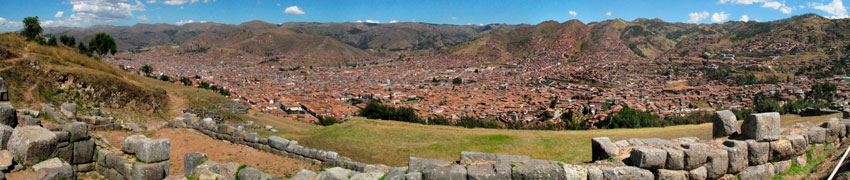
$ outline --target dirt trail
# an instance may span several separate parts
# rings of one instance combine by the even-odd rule
[[[167,109],[168,111],[168,115],[172,117],[182,116],[183,114],[183,110],[189,107],[189,102],[187,98],[174,92],[167,92],[168,98],[168,105]]]

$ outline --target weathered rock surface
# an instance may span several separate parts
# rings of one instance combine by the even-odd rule
[[[63,131],[68,132],[70,136],[69,142],[75,142],[80,140],[89,139],[88,125],[82,122],[74,122],[66,124],[63,128]]]
[[[728,153],[729,165],[728,173],[733,174],[742,171],[747,168],[749,163],[748,160],[748,144],[744,141],[732,140],[728,140],[723,142],[724,148]]]
[[[603,178],[607,180],[617,180],[621,179],[636,180],[654,180],[655,178],[654,174],[651,171],[639,168],[627,166],[628,167],[602,168]]]
[[[719,149],[708,150],[707,157],[706,169],[707,173],[707,178],[712,179],[716,179],[721,177],[726,174],[729,166],[728,153],[726,150]]]
[[[349,177],[353,175],[353,171],[346,169],[338,167],[333,167],[319,173],[316,177],[316,179],[321,180],[345,180],[349,179]]]
[[[512,179],[565,179],[565,173],[564,169],[557,164],[549,162],[539,161],[533,161],[525,163],[519,164],[514,166],[511,171],[511,175]]]
[[[826,129],[819,127],[811,127],[808,131],[803,133],[803,135],[807,137],[810,144],[811,143],[818,144],[822,144],[826,142]]]
[[[617,156],[619,152],[619,148],[613,143],[611,141],[608,137],[598,137],[592,139],[592,160],[602,160],[606,159],[610,157],[615,157]]]
[[[60,108],[60,112],[66,116],[64,117],[69,117],[70,119],[74,119],[76,118],[77,110],[77,105],[72,103],[64,102],[66,103],[61,104]]]
[[[401,167],[399,168],[394,168],[389,171],[386,175],[384,179],[385,180],[404,180],[405,178],[405,172],[407,171],[407,167]],[[470,178],[472,178],[472,174],[470,170],[469,172]],[[469,166],[468,169],[469,171]]]
[[[132,167],[132,179],[137,180],[163,179],[168,176],[169,165],[169,161],[161,161],[163,162],[151,163],[135,163]]]
[[[198,165],[207,160],[207,155],[202,153],[196,152],[193,153],[190,153],[184,154],[184,175],[187,176],[191,176],[191,174]]]
[[[170,156],[170,140],[166,139],[144,139],[140,145],[139,148],[136,152],[136,157],[140,160],[147,163],[158,162],[168,160]]]
[[[418,158],[414,157],[410,157],[409,160],[408,164],[409,172],[420,172],[428,168],[444,166],[448,166],[452,164],[451,162],[447,161],[440,160],[434,159]]]
[[[290,141],[284,138],[283,138],[276,136],[272,136],[268,138],[268,144],[272,147],[278,150],[284,150],[289,145]]]
[[[719,137],[730,136],[738,133],[738,126],[737,119],[735,115],[732,111],[726,110],[721,111],[717,111],[714,113],[713,130],[713,137]]]
[[[565,175],[566,179],[571,180],[586,180],[588,176],[588,174],[587,170],[584,166],[568,164],[564,164],[563,167],[565,171]]]
[[[780,137],[780,117],[779,113],[775,112],[768,113],[764,113],[752,114],[747,117],[744,121],[742,128],[742,134],[745,138],[754,140],[759,141],[769,141],[778,140]]]
[[[135,154],[140,147],[144,140],[148,138],[143,135],[137,134],[136,135],[132,135],[125,138],[122,145],[122,151],[128,154]]]
[[[774,167],[772,164],[766,163],[768,164],[764,164],[755,166],[751,166],[746,169],[738,174],[739,179],[746,180],[767,180],[772,179],[775,173]]]
[[[768,163],[770,156],[770,143],[768,142],[758,142],[754,140],[748,140],[744,142],[748,143],[747,144],[748,150],[748,157],[749,165],[752,166]]]
[[[18,123],[16,110],[11,104],[7,103],[0,103],[0,124],[4,124],[11,127],[16,127]]]
[[[7,144],[11,136],[14,131],[14,128],[4,124],[0,124],[0,149],[7,149]]]
[[[467,166],[467,170],[469,179],[474,180],[499,179],[510,179],[510,175],[503,177],[497,177],[497,176],[494,165],[492,164],[477,164],[475,165],[471,165]]]
[[[422,171],[423,179],[428,180],[455,180],[466,179],[467,175],[467,171],[466,168],[460,165],[452,165],[450,166],[442,166],[430,168],[426,169]]]
[[[5,171],[11,168],[14,164],[13,157],[14,157],[11,152],[6,150],[2,150],[1,152],[0,150],[0,171]]]
[[[252,167],[247,167],[243,169],[238,171],[237,175],[238,179],[243,180],[269,180],[274,178],[272,176],[257,169]]]
[[[684,161],[685,169],[694,169],[701,166],[705,163],[707,158],[706,155],[707,148],[706,144],[700,143],[687,143],[681,145],[682,150],[684,153]]]
[[[290,180],[309,180],[317,176],[318,174],[312,171],[304,169],[303,169],[297,173],[297,174],[290,178]],[[403,180],[404,178],[400,179],[395,179],[398,180]],[[389,180],[388,178],[387,180]]]
[[[37,179],[44,180],[53,180],[70,179],[74,179],[75,175],[72,166],[66,162],[64,162],[57,158],[53,158],[39,163],[31,167],[35,171]]]
[[[36,126],[24,126],[22,127],[15,128],[8,142],[8,148],[14,156],[15,160],[20,162],[27,166],[34,164],[41,160],[48,159],[54,152],[57,146],[57,142],[55,134],[45,128]]]
[[[770,160],[775,161],[789,160],[794,154],[793,146],[792,145],[790,141],[788,140],[782,139],[784,140],[773,141],[769,143],[770,145]]]
[[[681,150],[673,148],[665,148],[665,151],[667,151],[667,157],[665,168],[671,170],[680,170],[684,169],[684,152]]]
[[[688,175],[690,180],[703,180],[707,179],[707,168],[706,168],[704,166],[688,171]]]
[[[74,142],[73,145],[73,158],[72,163],[75,164],[83,164],[92,162],[94,157],[95,147],[95,140],[91,139],[87,139],[89,140],[85,140]]]
[[[684,180],[688,179],[688,172],[686,171],[669,170],[665,169],[659,169],[657,173],[657,180]]]
[[[667,151],[662,150],[657,148],[644,146],[640,146],[632,149],[630,159],[631,157],[631,165],[646,169],[657,169],[664,168],[667,160]]]

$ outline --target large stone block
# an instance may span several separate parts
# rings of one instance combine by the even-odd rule
[[[690,180],[703,180],[707,179],[707,168],[703,166],[702,166],[695,169],[688,171],[688,175]]]
[[[619,152],[619,148],[607,137],[598,137],[592,139],[592,160],[596,161],[597,160],[604,160],[611,157],[615,157],[617,156]]]
[[[7,146],[7,144],[11,136],[15,129],[5,124],[0,124],[0,149],[8,149]]]
[[[348,180],[350,176],[354,175],[353,174],[353,171],[346,169],[338,167],[333,167],[319,173],[320,174],[316,176],[316,179],[321,180]]]
[[[447,166],[451,165],[453,163],[452,162],[434,159],[430,159],[413,157],[409,157],[408,168],[409,172],[420,172],[428,168]]]
[[[407,172],[407,167],[402,167],[398,168],[394,168],[389,170],[389,171],[384,178],[384,180],[405,180],[405,177],[404,177],[406,170]],[[469,177],[471,180],[473,177],[473,175],[470,168],[472,166],[468,167],[467,166]]]
[[[807,136],[809,143],[816,144],[824,144],[826,141],[826,129],[819,127],[811,127],[808,131],[803,133],[803,135]]]
[[[564,164],[563,166],[565,171],[565,175],[566,179],[571,180],[586,180],[588,176],[587,173],[587,168],[584,168],[586,167],[580,165]]]
[[[603,180],[603,171],[600,169],[596,167],[588,167],[587,170],[588,170],[588,174],[587,179],[590,180]]]
[[[274,178],[270,175],[265,173],[255,168],[251,167],[247,167],[243,169],[238,171],[237,175],[237,179],[244,180],[269,180]]]
[[[682,151],[684,152],[684,165],[685,170],[689,170],[697,168],[705,164],[707,158],[706,154],[707,148],[706,144],[700,143],[688,143],[684,144],[681,144]]]
[[[770,143],[768,142],[760,142],[753,140],[748,140],[744,142],[748,143],[747,144],[748,150],[748,157],[749,165],[752,166],[768,163],[770,159]]]
[[[132,180],[144,180],[163,179],[168,176],[169,172],[169,161],[161,161],[163,162],[149,163],[135,163],[132,167]]]
[[[410,180],[422,180],[423,178],[423,176],[421,172],[411,172],[405,175],[405,179]]]
[[[75,119],[77,114],[77,105],[73,103],[70,103],[66,102],[60,105],[60,112],[67,117],[71,119]]]
[[[375,172],[363,173],[357,172],[349,179],[352,180],[378,180],[385,175],[381,172]]]
[[[476,165],[471,165],[467,166],[467,170],[469,179],[474,180],[499,179],[510,179],[510,176],[502,177],[497,177],[496,175],[495,168],[493,164],[474,164]]]
[[[247,142],[253,143],[257,143],[259,141],[260,135],[259,137],[258,133],[252,132],[253,133],[248,133],[244,134],[244,140]],[[282,149],[277,149],[280,150],[284,150]],[[284,146],[283,148],[285,148]]]
[[[769,141],[778,140],[780,137],[780,117],[779,113],[775,112],[771,112],[769,113],[764,113],[752,114],[747,117],[744,121],[742,128],[742,133],[744,137],[748,139],[752,139],[758,141]]]
[[[11,168],[14,164],[13,157],[14,157],[11,152],[6,150],[2,150],[1,152],[0,150],[0,171],[5,171]]]
[[[673,170],[680,170],[684,169],[684,152],[681,150],[673,148],[665,148],[666,153],[667,151],[667,156],[665,166],[666,169]]]
[[[273,148],[280,150],[285,150],[288,145],[289,145],[290,141],[284,138],[283,138],[276,136],[272,136],[268,138],[268,145],[272,147]]]
[[[430,168],[426,169],[422,171],[423,179],[428,180],[465,180],[467,177],[467,170],[464,166],[458,165],[453,165],[449,166],[445,166]]]
[[[728,173],[733,174],[742,171],[747,168],[749,163],[748,160],[748,144],[744,141],[732,140],[728,140],[723,142],[724,148],[728,153],[729,165]]]
[[[786,137],[791,143],[793,151],[793,154],[796,156],[803,155],[807,151],[809,144],[804,136],[800,135],[791,135]]]
[[[726,110],[721,111],[717,111],[714,113],[713,130],[713,137],[721,137],[733,135],[738,133],[738,124],[737,119],[735,115],[732,111]]]
[[[646,169],[659,169],[664,168],[667,160],[667,151],[662,150],[657,148],[644,146],[640,146],[632,149],[630,157],[631,157],[631,165]]]
[[[657,173],[657,180],[684,180],[688,179],[688,172],[686,171],[669,170],[665,169],[659,169]]]
[[[47,159],[53,154],[57,147],[57,143],[55,134],[45,128],[36,126],[22,126],[14,129],[11,137],[8,142],[8,149],[13,153],[16,160],[22,163],[26,166],[34,164],[41,160]]]
[[[297,174],[290,178],[290,180],[310,180],[317,176],[318,174],[312,171],[304,169],[303,169],[297,173]],[[404,180],[403,175],[401,179],[400,179],[392,178],[394,179],[387,178],[384,180]]]
[[[229,162],[227,163],[217,164],[213,166],[212,165],[211,171],[217,174],[219,174],[223,176],[225,180],[231,180],[235,179],[238,172],[238,168],[242,165],[241,164],[233,162]]]
[[[511,171],[511,175],[512,179],[565,179],[566,177],[564,169],[557,164],[546,161],[532,161],[524,163],[515,165]]]
[[[654,174],[651,171],[635,167],[626,166],[628,167],[622,167],[602,168],[603,175],[602,175],[604,179],[609,180],[618,180],[622,179],[635,180],[654,180],[655,178]]]
[[[190,153],[184,154],[184,176],[191,176],[195,168],[203,162],[207,160],[207,158],[206,154],[198,152],[193,152],[195,153]]]
[[[826,129],[827,136],[829,139],[833,139],[837,140],[841,137],[843,137],[842,134],[846,134],[846,125],[841,124],[838,120],[833,119],[822,123],[821,127]]]
[[[128,154],[135,154],[138,150],[145,139],[149,139],[143,135],[139,134],[135,134],[137,135],[132,135],[125,138],[122,145],[122,151]]]
[[[775,171],[776,174],[781,173],[786,171],[790,169],[792,164],[791,160],[787,160],[783,161],[780,161],[773,163]]]
[[[10,104],[8,103],[0,103],[0,124],[4,124],[11,127],[16,127],[18,124],[16,109]]]
[[[95,147],[95,140],[91,139],[87,139],[89,140],[85,140],[74,142],[73,145],[73,158],[72,163],[75,164],[83,164],[92,162],[94,157]]]
[[[170,140],[166,139],[144,139],[138,149],[136,153],[136,157],[140,160],[144,162],[149,163],[164,161],[169,159],[170,155]]]
[[[714,149],[708,151],[707,156],[707,162],[705,166],[707,173],[707,177],[710,179],[716,179],[721,177],[727,173],[729,167],[728,152],[724,150],[720,149]]]
[[[751,166],[746,169],[738,174],[739,179],[744,180],[768,180],[772,179],[775,174],[774,166],[771,164],[767,163],[765,164],[758,165],[754,166]]]
[[[82,122],[71,122],[73,123],[68,123],[63,127],[63,131],[68,132],[70,136],[69,142],[75,142],[80,140],[89,139],[88,125]]]
[[[57,158],[53,158],[39,163],[31,167],[36,175],[36,179],[45,180],[74,179],[75,175],[72,166],[66,162],[64,162]]]
[[[794,154],[794,150],[791,141],[783,139],[783,140],[774,141],[770,142],[770,160],[773,161],[781,161],[790,159]]]

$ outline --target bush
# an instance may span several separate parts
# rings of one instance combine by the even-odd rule
[[[617,114],[611,115],[604,120],[600,122],[600,127],[609,128],[613,129],[616,128],[632,128],[655,127],[662,127],[667,125],[667,122],[662,120],[659,116],[650,112],[639,111],[628,107],[626,107]]]
[[[334,125],[335,124],[340,123],[340,121],[334,117],[322,116],[318,116],[319,121],[317,122],[319,125],[326,126]]]
[[[400,107],[398,108],[385,105],[375,101],[370,101],[372,102],[367,103],[367,106],[359,111],[359,115],[368,118],[373,119],[394,120],[398,121],[419,123],[422,121],[416,114],[414,109],[406,107]]]

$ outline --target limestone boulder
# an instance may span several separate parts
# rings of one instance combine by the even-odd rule
[[[631,157],[631,165],[646,169],[659,169],[664,168],[667,160],[667,151],[662,150],[657,148],[645,146],[640,146],[632,149],[630,159]]]
[[[21,127],[15,128],[7,144],[8,148],[12,153],[17,161],[22,163],[26,166],[34,164],[41,160],[48,159],[55,151],[58,143],[55,134],[45,128],[36,126],[25,126]]]
[[[303,169],[297,173],[292,178],[291,176],[290,180],[310,180],[316,177],[318,174],[312,171],[304,169]],[[403,180],[403,178],[401,179],[395,179],[398,180]],[[386,179],[389,180],[391,179]]]
[[[701,166],[705,163],[707,158],[706,154],[707,150],[707,145],[702,143],[687,143],[679,145],[684,153],[684,168],[687,170],[694,169]]]
[[[511,171],[511,175],[512,179],[565,179],[566,175],[564,169],[557,164],[546,161],[532,161],[530,162],[523,163],[514,166]]]
[[[14,133],[14,128],[11,127],[5,124],[0,124],[0,149],[7,149],[7,144],[12,135],[13,131]]]
[[[190,153],[184,154],[184,175],[187,176],[191,176],[194,169],[202,163],[207,160],[207,155],[203,153],[197,152],[193,152],[195,153]]]
[[[724,150],[720,149],[714,149],[707,152],[707,162],[705,166],[707,173],[707,178],[712,179],[716,179],[721,177],[727,173],[729,167],[728,152]]]
[[[164,161],[169,159],[170,155],[170,140],[166,139],[144,139],[140,145],[138,150],[136,152],[136,157],[140,160],[144,162],[149,163]]]
[[[780,117],[779,113],[775,112],[768,113],[764,113],[752,114],[747,117],[742,125],[741,131],[743,136],[748,139],[752,139],[758,141],[769,141],[778,140],[780,137]]]
[[[794,156],[794,150],[791,141],[783,139],[784,140],[773,141],[769,143],[770,145],[770,160],[773,161],[778,161],[787,160]]]
[[[410,157],[408,163],[408,168],[409,172],[420,172],[428,168],[448,166],[452,164],[452,162],[434,159],[419,158],[415,157]]]
[[[822,144],[826,142],[827,138],[826,135],[827,137],[826,129],[819,127],[812,127],[807,131],[802,134],[808,138],[809,143],[818,144]]]
[[[770,143],[768,142],[760,142],[753,140],[748,140],[744,142],[748,143],[747,144],[748,150],[748,157],[749,165],[752,166],[763,164],[769,162],[771,153],[770,150]]]
[[[803,155],[808,150],[808,146],[810,145],[804,136],[800,135],[791,135],[786,137],[791,143],[793,152],[791,153],[796,156]]]
[[[688,179],[688,173],[687,171],[675,170],[659,169],[657,173],[657,180],[684,180]]]
[[[495,168],[493,164],[473,164],[475,165],[471,165],[467,166],[467,171],[469,179],[474,180],[499,179],[510,179],[510,176],[504,177],[497,177],[496,174]]]
[[[724,148],[728,153],[729,166],[728,173],[733,174],[742,171],[747,168],[749,163],[748,160],[748,144],[744,141],[732,140],[728,140],[723,142]]]
[[[122,151],[128,154],[135,154],[138,150],[145,139],[148,139],[144,135],[138,134],[134,135],[132,135],[125,138],[122,145]]]
[[[730,136],[738,133],[738,128],[739,130],[737,119],[735,115],[732,111],[728,110],[721,111],[717,111],[714,113],[713,128],[713,137],[721,137]]]
[[[665,166],[666,169],[673,170],[680,170],[684,169],[684,152],[681,150],[673,148],[665,148],[666,153],[667,151],[667,156]]]
[[[746,169],[738,174],[738,178],[744,180],[768,180],[772,179],[775,174],[775,170],[773,164],[766,163],[766,164],[757,165],[755,166],[751,166]]]
[[[39,163],[32,166],[32,168],[36,175],[36,179],[43,180],[55,180],[70,179],[74,179],[75,177],[74,171],[71,165],[57,158],[53,158]]]
[[[580,165],[564,164],[563,166],[565,173],[565,175],[566,179],[573,180],[586,180],[588,176],[587,168],[584,168],[586,167]]]
[[[611,157],[616,157],[619,153],[619,148],[607,137],[598,137],[592,139],[592,160],[596,161],[597,160],[604,160]]]
[[[161,161],[163,162],[149,163],[135,163],[132,167],[132,180],[144,180],[159,179],[163,179],[168,176],[169,166],[169,161]]]
[[[68,132],[70,136],[69,142],[75,142],[81,140],[89,139],[88,125],[82,122],[71,122],[73,123],[68,123],[63,127],[63,131]]]
[[[688,176],[690,180],[703,180],[707,179],[707,168],[703,166],[702,166],[695,169],[688,171]]]
[[[602,170],[596,167],[588,167],[587,170],[588,170],[588,174],[587,179],[590,180],[603,180],[603,174],[604,174]]]
[[[10,151],[6,150],[2,150],[1,152],[0,150],[0,171],[4,171],[8,170],[14,166],[14,162],[13,159],[14,157]]]
[[[338,167],[333,167],[319,173],[316,177],[316,179],[321,180],[348,180],[350,176],[354,175],[353,174],[353,171],[346,169]]]
[[[406,180],[422,180],[423,178],[423,176],[421,172],[413,172],[406,174],[405,177]]]
[[[641,180],[654,180],[655,178],[654,174],[648,170],[635,167],[628,166],[625,167],[602,168],[603,176],[604,179],[611,179],[613,180],[618,179]]]
[[[241,179],[248,180],[270,180],[274,178],[272,176],[257,169],[252,167],[247,167],[243,169],[238,171],[237,175],[238,179],[243,180]]]
[[[94,155],[95,149],[95,140],[93,139],[86,139],[88,140],[84,140],[78,141],[73,143],[73,154],[72,163],[75,164],[83,164],[93,162]]]
[[[360,173],[358,173],[360,172],[356,173],[349,179],[352,180],[378,180],[385,175],[383,174],[385,173],[379,172]]]
[[[442,166],[430,168],[426,169],[422,171],[423,179],[428,180],[457,180],[466,179],[467,175],[467,171],[465,167],[460,165],[451,165],[449,166]]]
[[[65,117],[69,117],[71,119],[75,119],[77,114],[77,105],[73,103],[72,103],[64,102],[66,103],[62,103],[60,107],[60,111]]]
[[[399,168],[394,168],[389,171],[386,175],[384,179],[385,180],[405,180],[405,177],[404,177],[407,170],[407,167],[401,167]],[[471,170],[470,167],[467,167],[469,174],[470,178],[473,178],[473,174],[471,172],[472,168]]]
[[[792,164],[791,160],[786,160],[784,161],[780,161],[773,163],[775,173],[781,173],[786,171],[790,169]]]
[[[290,141],[284,138],[283,138],[276,136],[272,136],[268,138],[268,145],[278,150],[285,150],[288,145],[289,145]]]
[[[18,124],[17,115],[17,111],[11,104],[7,103],[0,103],[0,124],[3,124],[12,127],[16,127]]]

